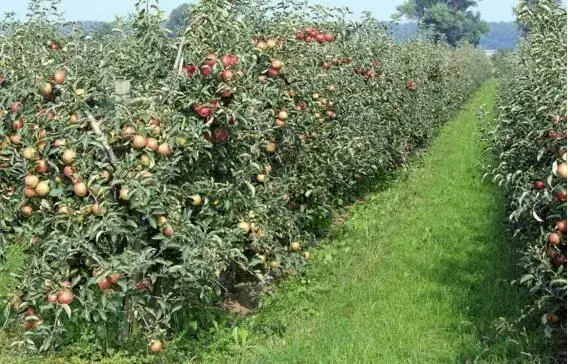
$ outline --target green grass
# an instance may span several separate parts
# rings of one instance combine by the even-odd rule
[[[538,332],[528,335],[509,330],[499,333],[493,324],[501,317],[516,319],[523,304],[523,297],[508,283],[517,277],[515,250],[504,227],[504,203],[495,187],[481,181],[482,171],[478,164],[484,156],[476,123],[476,113],[484,103],[486,110],[493,110],[496,82],[490,80],[474,96],[462,112],[442,129],[439,136],[424,157],[413,163],[413,170],[405,172],[386,189],[369,195],[364,203],[353,207],[346,223],[335,227],[326,242],[313,252],[313,262],[305,274],[282,282],[274,298],[268,299],[259,314],[230,329],[221,327],[217,333],[200,342],[170,343],[165,350],[169,355],[154,360],[118,355],[106,363],[165,362],[198,361],[210,363],[465,363],[468,358],[479,363],[520,363],[536,361],[536,357],[522,352],[542,354]],[[9,349],[0,350],[0,363],[84,362],[71,355],[29,358],[11,356]],[[10,283],[0,274],[0,292],[5,292]],[[190,348],[192,355],[174,352],[182,347]],[[0,336],[0,344],[8,341]]]
[[[501,317],[517,318],[523,299],[509,282],[517,277],[514,249],[505,231],[503,201],[495,187],[481,181],[482,171],[479,164],[483,157],[483,147],[479,140],[476,115],[481,105],[493,111],[496,81],[486,83],[474,96],[462,112],[442,129],[440,135],[413,171],[386,190],[370,195],[365,203],[354,208],[348,221],[333,233],[328,245],[314,252],[315,259],[307,274],[284,283],[274,299],[246,326],[253,333],[233,347],[230,357],[212,354],[203,358],[204,362],[283,363],[465,363],[468,358],[474,362],[507,363],[537,361],[523,350],[539,352],[537,340],[517,333],[513,336],[498,334],[493,325]],[[255,330],[286,325],[284,336],[257,334]]]

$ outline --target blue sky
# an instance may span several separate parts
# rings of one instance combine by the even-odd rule
[[[61,0],[61,8],[65,13],[66,20],[97,20],[108,21],[114,19],[115,15],[125,15],[134,9],[135,0],[92,0],[88,1],[68,0]],[[311,0],[312,2],[331,6],[348,6],[356,15],[360,14],[362,10],[370,10],[378,19],[385,20],[389,20],[391,15],[395,10],[396,6],[405,0]],[[512,9],[518,0],[481,0],[479,6],[483,19],[490,21],[509,21],[513,20]],[[27,0],[0,0],[0,16],[9,11],[13,11],[17,13],[18,17],[22,17],[25,13],[27,6]],[[160,0],[160,7],[168,13],[174,8],[185,1],[183,0]]]

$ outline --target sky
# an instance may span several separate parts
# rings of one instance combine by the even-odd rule
[[[110,21],[117,16],[123,16],[133,11],[136,0],[96,0],[92,1],[76,0],[61,0],[60,9],[64,11],[66,20],[74,21],[87,20]],[[389,20],[397,5],[401,4],[405,0],[309,0],[314,3],[330,6],[350,7],[356,17],[364,10],[371,11],[374,16],[380,20]],[[510,21],[514,20],[512,9],[518,0],[480,0],[478,9],[481,13],[484,20],[489,21]],[[0,0],[0,16],[9,11],[14,11],[19,18],[24,17],[27,7],[27,0]],[[186,0],[159,0],[160,6],[168,15],[176,7]]]

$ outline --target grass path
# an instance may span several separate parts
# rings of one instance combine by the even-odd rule
[[[503,202],[493,185],[481,181],[482,172],[479,166],[483,150],[476,125],[476,113],[484,103],[486,110],[493,110],[496,82],[490,80],[475,94],[462,112],[442,129],[440,135],[426,154],[406,177],[400,179],[387,190],[370,195],[365,203],[352,209],[350,219],[331,235],[331,244],[314,252],[314,262],[306,275],[285,282],[278,294],[249,324],[253,327],[266,329],[285,325],[287,331],[281,336],[252,333],[238,345],[240,349],[229,358],[206,357],[203,362],[288,363],[465,363],[469,358],[474,362],[508,363],[530,361],[521,351],[521,345],[492,334],[492,323],[501,316],[516,317],[521,306],[519,295],[509,282],[517,276],[512,247],[505,236]]]

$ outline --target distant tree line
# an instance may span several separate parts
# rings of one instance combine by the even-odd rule
[[[477,45],[482,48],[487,49],[503,50],[515,48],[519,39],[519,29],[517,24],[513,22],[489,22],[479,26],[475,25],[474,29],[463,26],[460,29],[457,24],[462,20],[454,19],[452,25],[445,24],[442,28],[450,33],[451,40],[447,39],[450,44],[465,40]],[[404,42],[414,38],[418,32],[420,23],[416,22],[408,22],[396,24],[385,22],[384,24],[390,30],[396,42]],[[186,25],[186,18],[189,6],[186,2],[173,10],[164,26],[171,30],[173,34],[177,34],[185,29]],[[106,34],[110,33],[113,27],[111,23],[90,21],[80,23],[85,31],[96,38],[102,37]],[[408,16],[416,19],[419,14],[423,16],[428,13],[428,9],[422,8],[412,8],[412,5],[419,6],[422,2],[408,2],[406,10],[410,12],[415,11],[414,16]],[[463,16],[478,20],[478,14],[466,9]],[[468,8],[474,2],[464,2],[465,5],[469,4]],[[437,1],[429,1],[433,4]],[[464,30],[458,33],[458,29]],[[482,31],[487,30],[487,32],[482,33]],[[430,24],[430,28],[434,25]]]
[[[479,42],[479,47],[484,49],[501,50],[505,50],[515,48],[518,43],[520,35],[518,27],[515,22],[488,22],[489,30],[486,34],[482,35]],[[389,24],[387,26],[392,33],[397,42],[404,42],[414,38],[418,31],[418,25],[415,23],[403,23],[395,25]]]

